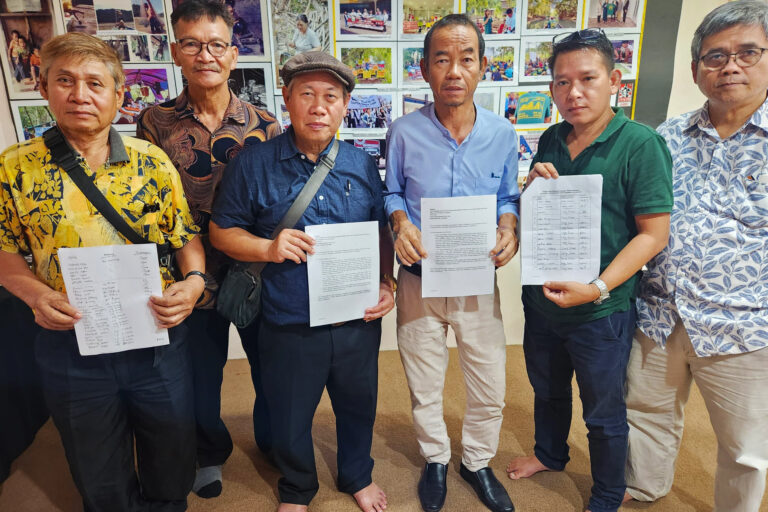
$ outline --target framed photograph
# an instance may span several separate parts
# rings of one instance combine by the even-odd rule
[[[66,32],[80,32],[92,35],[96,35],[98,29],[96,15],[93,0],[58,0],[61,10],[63,18],[63,22]]]
[[[423,0],[402,0],[402,7],[400,14],[398,39],[423,39],[426,34],[435,22],[448,14],[458,12],[458,1],[452,0],[430,0],[428,3]]]
[[[165,35],[149,35],[148,37],[150,45],[149,44],[150,61],[154,62],[171,63],[172,61],[169,44],[169,36]]]
[[[268,63],[238,63],[237,68],[231,72],[228,82],[231,89],[238,98],[252,104],[258,108],[267,110],[274,113],[276,109],[273,100],[274,99],[273,82],[271,74],[271,65]]]
[[[331,53],[332,39],[330,31],[330,3],[326,0],[310,0],[301,3],[301,12],[296,12],[294,3],[289,0],[269,0],[270,25],[272,37],[273,59],[275,82],[278,87],[283,85],[279,74],[282,67],[290,58],[299,53],[314,50],[319,50]]]
[[[164,102],[176,96],[177,92],[174,73],[168,65],[133,65],[124,66],[126,78],[126,87],[124,95],[124,101],[113,121],[113,126],[120,131],[135,130],[135,124],[139,114],[144,108]]]
[[[494,113],[498,113],[499,93],[499,88],[477,88],[474,95],[474,102],[479,106]]]
[[[164,4],[162,0],[132,0],[134,20],[134,25],[137,30],[146,34],[167,35],[168,31],[168,22],[166,18]]]
[[[575,31],[581,27],[582,0],[523,0],[523,8],[522,31],[523,35],[543,35],[550,34],[550,37],[559,33]]]
[[[120,34],[125,35],[138,32],[138,29],[134,20],[134,12],[132,0],[94,0],[94,6],[96,14],[97,24],[97,31],[99,35],[113,34],[116,35]]]
[[[633,99],[634,95],[634,82],[623,82],[620,86],[617,96],[616,106],[628,108],[632,106]]]
[[[9,7],[7,2],[0,3],[0,23],[2,27],[2,35],[0,59],[10,99],[39,99],[40,63],[39,50],[45,42],[58,33],[54,24],[51,0],[20,0]]]
[[[416,111],[428,104],[433,102],[433,94],[430,88],[422,89],[404,92],[401,95],[401,111],[403,116]]]
[[[520,68],[518,78],[518,83],[531,82],[547,82],[551,81],[551,74],[548,63],[548,60],[552,54],[552,38],[548,36],[541,37],[527,37],[521,40],[520,60]]]
[[[341,130],[347,132],[352,131],[373,132],[378,132],[384,134],[391,124],[394,118],[393,105],[393,93],[375,94],[359,94],[353,91],[347,111],[347,115],[344,117]]]
[[[632,79],[636,78],[637,72],[637,61],[636,56],[639,45],[639,34],[633,34],[613,37],[610,37],[614,50],[615,68],[622,72],[622,79]]]
[[[467,0],[466,5],[466,13],[477,25],[483,34],[485,40],[488,41],[497,38],[520,38],[520,26],[519,5],[522,0],[503,0],[494,2],[490,2],[481,0]]]
[[[274,112],[278,120],[280,120],[283,131],[287,130],[290,125],[291,125],[290,116],[284,102],[284,100],[281,94],[274,95],[275,108]]]
[[[393,19],[392,0],[338,0],[334,2],[335,10],[335,20],[337,40],[377,38],[385,38],[390,39],[394,36],[393,25]]]
[[[376,138],[357,137],[353,134],[348,134],[340,137],[345,141],[357,148],[365,151],[373,158],[377,165],[382,181],[384,181],[386,169],[386,137]]]
[[[424,56],[424,52],[423,45],[419,44],[404,42],[406,43],[398,43],[397,47],[400,60],[399,68],[400,76],[398,83],[402,86],[407,86],[424,87],[426,83],[421,73],[420,62]]]
[[[537,151],[539,139],[545,130],[541,130],[517,129],[519,139],[518,164],[518,180],[519,184],[523,184],[531,166],[532,160]]]
[[[501,90],[501,111],[503,116],[515,125],[516,129],[543,129],[557,122],[557,110],[548,87],[544,86],[533,86],[529,87],[519,87]]]
[[[395,70],[393,63],[393,47],[384,47],[375,43],[347,43],[339,42],[337,46],[337,58],[354,70],[356,77],[356,87],[368,87],[391,86],[395,84],[394,76]]]
[[[40,136],[49,128],[56,124],[55,120],[48,106],[47,100],[37,99],[38,100],[12,101],[10,105],[17,136],[19,141],[25,141]]]
[[[516,58],[518,54],[518,45],[519,41],[513,41],[490,41],[486,44],[485,55],[488,61],[482,80],[478,85],[518,85],[518,72]]]
[[[586,4],[586,28],[602,28],[606,33],[619,32],[632,32],[639,33],[642,28],[642,24],[645,7],[645,0],[584,0]]]

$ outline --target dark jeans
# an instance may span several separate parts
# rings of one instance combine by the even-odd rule
[[[140,349],[120,353],[91,356],[79,356],[74,331],[41,330],[36,340],[35,352],[41,373],[45,398],[61,437],[74,481],[82,496],[86,512],[173,512],[187,510],[186,498],[191,489],[195,473],[195,438],[191,367],[185,338],[186,329],[183,325],[169,330],[171,346]],[[134,462],[134,439],[136,458]]]
[[[535,455],[546,467],[562,471],[569,460],[567,439],[570,427],[572,411],[572,379],[575,372],[583,407],[583,416],[587,427],[593,485],[588,508],[593,512],[616,511],[620,506],[625,490],[624,470],[627,453],[628,429],[624,396],[626,371],[635,323],[634,309],[585,323],[556,323],[537,313],[532,307],[525,306],[524,351],[528,376],[535,393],[534,415],[535,423]]]
[[[283,475],[277,484],[281,503],[309,504],[319,488],[311,433],[313,417],[323,392],[327,388],[336,419],[337,447],[338,487],[340,491],[353,494],[371,483],[371,475],[374,463],[370,455],[377,397],[378,355],[381,333],[381,320],[368,323],[358,320],[338,326],[311,327],[302,325],[279,326],[263,321],[259,333],[259,351],[263,386],[269,409],[273,436],[273,452],[275,464]]]
[[[185,322],[190,332],[188,337],[192,358],[194,381],[194,400],[197,429],[197,449],[198,465],[201,467],[223,465],[233,450],[232,439],[221,417],[221,391],[224,367],[227,361],[230,323],[213,309],[205,310],[195,309]],[[258,352],[256,346],[258,327],[257,323],[239,331],[251,368],[251,374],[256,396],[253,411],[254,434],[257,445],[265,453],[269,451],[271,445],[268,414],[261,386],[258,369]]]

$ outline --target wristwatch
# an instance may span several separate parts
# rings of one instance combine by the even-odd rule
[[[393,292],[396,292],[398,286],[397,281],[392,275],[388,274],[382,274],[380,280],[382,283],[385,282],[389,283],[390,286]]]
[[[601,280],[601,279],[597,278],[590,282],[590,284],[595,284],[599,290],[600,295],[597,299],[592,302],[598,306],[610,298],[610,294],[606,284]]]

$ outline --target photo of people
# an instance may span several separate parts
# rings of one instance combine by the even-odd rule
[[[635,52],[638,42],[638,37],[633,38],[611,39],[614,49],[615,68],[622,72],[622,78],[634,78],[636,75],[636,65]]]
[[[454,0],[403,0],[403,9],[402,34],[422,35],[423,37],[436,21],[450,13],[456,12],[456,6]]]
[[[135,26],[133,14],[133,5],[131,0],[95,0],[94,5],[96,12],[97,23],[99,32],[116,32],[135,30]]]
[[[509,36],[519,34],[519,30],[517,27],[518,0],[498,0],[492,1],[482,0],[468,0],[466,13],[477,25],[486,38],[489,36],[500,35]]]
[[[150,34],[167,34],[164,10],[164,5],[162,0],[132,0],[134,20],[136,30]]]
[[[278,86],[282,85],[279,72],[283,65],[293,56],[299,53],[315,50],[330,52],[331,38],[329,31],[330,22],[328,12],[328,4],[320,0],[310,0],[301,4],[303,12],[296,12],[292,10],[293,3],[289,0],[270,0],[272,31],[274,53],[275,77]]]
[[[131,62],[131,53],[129,49],[128,36],[124,35],[104,35],[100,38],[103,40],[113,48],[123,62]]]
[[[642,18],[644,7],[644,0],[587,0],[587,5],[586,12],[588,17],[587,28],[602,28],[608,32],[615,31],[640,31],[642,24]]]
[[[385,130],[389,128],[393,119],[392,113],[392,95],[362,95],[353,93],[350,100],[346,115],[343,120],[342,129],[349,129],[369,130],[376,129]]]
[[[538,128],[556,122],[556,108],[548,87],[527,87],[504,91],[503,111],[502,115],[515,125],[531,128]]]
[[[529,171],[534,154],[535,155],[538,148],[539,139],[544,132],[544,130],[518,130],[519,144],[518,158],[519,172],[519,179],[522,178],[523,183]]]
[[[62,11],[64,18],[64,25],[67,32],[81,32],[96,36],[97,30],[97,23],[93,0],[61,0]]]
[[[405,85],[416,84],[423,85],[425,82],[421,72],[420,62],[424,55],[424,51],[423,47],[409,47],[401,47],[402,57],[402,77],[401,82]]]
[[[515,58],[517,50],[515,46],[511,46],[506,43],[499,43],[499,46],[490,43],[486,46],[485,55],[488,61],[481,84],[489,84],[495,82],[503,82],[509,85],[517,85],[517,74]]]
[[[368,138],[342,137],[343,140],[357,148],[366,151],[375,161],[381,177],[384,181],[386,166],[386,138]]]
[[[224,0],[233,17],[235,22],[232,30],[232,44],[238,48],[240,57],[246,58],[253,57],[262,57],[266,56],[264,40],[262,9],[261,0]]]
[[[54,35],[53,21],[50,0],[44,0],[35,6],[23,4],[23,9],[31,9],[35,8],[36,12],[24,10],[20,11],[13,5],[13,10],[9,10],[8,2],[0,3],[0,20],[3,38],[2,65],[9,94],[11,99],[32,99],[39,98],[40,72],[41,64],[39,50],[45,42]]]
[[[530,37],[522,40],[521,59],[521,63],[519,77],[519,82],[537,82],[550,81],[551,77],[548,60],[552,53],[552,38],[546,37]]]
[[[56,124],[53,116],[45,100],[32,100],[24,102],[12,102],[11,108],[17,133],[19,140],[28,140],[42,135],[48,129]]]
[[[351,35],[358,36],[392,36],[392,15],[391,0],[341,0],[338,1],[337,24],[341,36]]]
[[[139,68],[132,66],[125,66],[125,74],[126,78],[124,98],[124,103],[120,108],[113,122],[119,128],[126,125],[129,129],[133,127],[139,114],[144,108],[158,104],[171,98],[171,89],[169,83],[169,73],[167,67],[159,67],[143,66]]]
[[[149,35],[150,47],[150,57],[153,62],[170,62],[172,59],[170,54],[167,35]]]
[[[578,0],[527,0],[524,22],[524,32],[529,33],[545,33],[553,31],[564,31],[573,30],[580,25],[580,19],[579,12],[580,6]]]
[[[150,61],[150,50],[148,44],[146,35],[130,35],[132,36],[127,36],[130,50],[130,61],[133,62]]]
[[[261,109],[272,111],[273,107],[269,100],[272,95],[271,85],[268,81],[267,72],[269,68],[268,64],[257,65],[253,64],[240,64],[237,68],[230,73],[229,82],[229,87],[238,98],[252,104]]]
[[[616,105],[619,107],[623,107],[627,108],[632,106],[633,97],[634,89],[634,82],[623,82],[621,85],[617,94],[617,101]]]
[[[390,85],[393,83],[392,54],[392,48],[368,47],[346,47],[340,46],[340,60],[345,64],[354,70],[356,77],[356,83],[361,86],[372,85]]]
[[[403,93],[402,98],[402,116],[416,111],[433,101],[433,95],[431,90],[425,90],[423,91],[415,91],[411,93]]]

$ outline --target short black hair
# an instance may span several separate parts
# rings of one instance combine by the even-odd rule
[[[234,25],[234,19],[227,8],[227,4],[218,0],[185,0],[174,9],[171,15],[171,22],[174,32],[178,22],[182,20],[187,22],[200,20],[201,18],[206,17],[214,23],[219,17],[224,21],[230,31],[231,31]]]
[[[610,72],[615,68],[614,51],[613,45],[602,30],[598,29],[586,29],[573,32],[564,37],[556,36],[553,40],[553,45],[552,54],[548,61],[549,70],[554,76],[554,67],[558,55],[574,51],[590,49],[596,50],[601,56],[608,71]]]
[[[428,67],[432,35],[438,30],[446,27],[459,25],[468,26],[473,28],[477,36],[479,47],[479,59],[482,60],[485,49],[485,43],[482,34],[476,24],[465,14],[449,14],[436,22],[427,33],[424,42],[424,51],[425,61]]]

